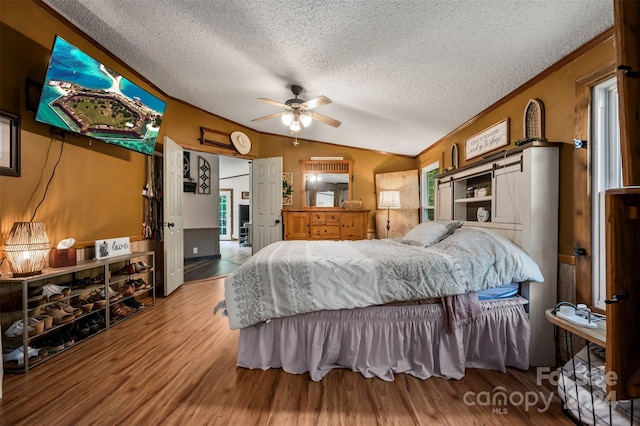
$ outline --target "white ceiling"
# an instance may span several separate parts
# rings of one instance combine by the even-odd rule
[[[418,153],[583,44],[613,26],[613,0],[187,0],[43,0],[46,3],[167,94],[222,117],[262,132],[289,135],[288,130],[278,118],[252,124],[252,119],[280,111],[276,107],[256,101],[260,96],[282,102],[292,97],[290,84],[299,84],[305,89],[300,98],[307,100],[324,94],[334,102],[314,111],[342,121],[342,126],[337,129],[316,121],[300,134],[301,138],[410,155]]]

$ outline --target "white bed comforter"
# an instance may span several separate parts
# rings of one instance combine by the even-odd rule
[[[485,229],[462,227],[445,239],[429,247],[418,247],[391,240],[329,241],[283,241],[272,244],[261,250],[225,279],[225,298],[230,328],[237,329],[247,327],[266,320],[322,310],[347,309],[377,305],[393,302],[461,294],[516,282],[544,280],[538,267],[519,247],[506,238]]]

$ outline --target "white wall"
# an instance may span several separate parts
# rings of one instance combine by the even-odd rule
[[[239,210],[238,205],[242,204],[246,205],[250,204],[250,199],[241,199],[241,193],[250,191],[250,176],[251,162],[247,160],[231,157],[219,156],[219,189],[232,189],[232,239],[239,239],[238,231],[239,229]]]
[[[217,178],[219,173],[219,157],[212,154],[190,151],[191,163],[191,177],[197,183],[198,169],[198,156],[205,158],[209,163],[211,167],[211,189],[210,194],[202,194],[187,192],[183,192],[183,225],[185,229],[204,228],[219,228],[219,209],[218,196],[219,186]]]

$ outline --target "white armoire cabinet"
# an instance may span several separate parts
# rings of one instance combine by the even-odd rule
[[[464,226],[476,226],[494,229],[512,240],[528,253],[539,266],[545,279],[544,283],[521,283],[520,294],[529,300],[529,314],[531,326],[530,362],[532,366],[554,366],[553,331],[551,325],[545,318],[545,309],[553,308],[557,302],[558,207],[559,175],[559,143],[548,143],[535,142],[490,156],[471,165],[436,176],[436,220],[459,220],[464,222]]]

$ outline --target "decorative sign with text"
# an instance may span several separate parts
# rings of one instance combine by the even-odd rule
[[[100,259],[110,257],[128,254],[131,254],[130,241],[129,237],[123,237],[121,238],[98,240],[95,241],[95,249],[96,259]]]
[[[465,159],[468,160],[500,147],[507,145],[509,133],[508,118],[505,119],[485,130],[473,136],[465,141]]]

